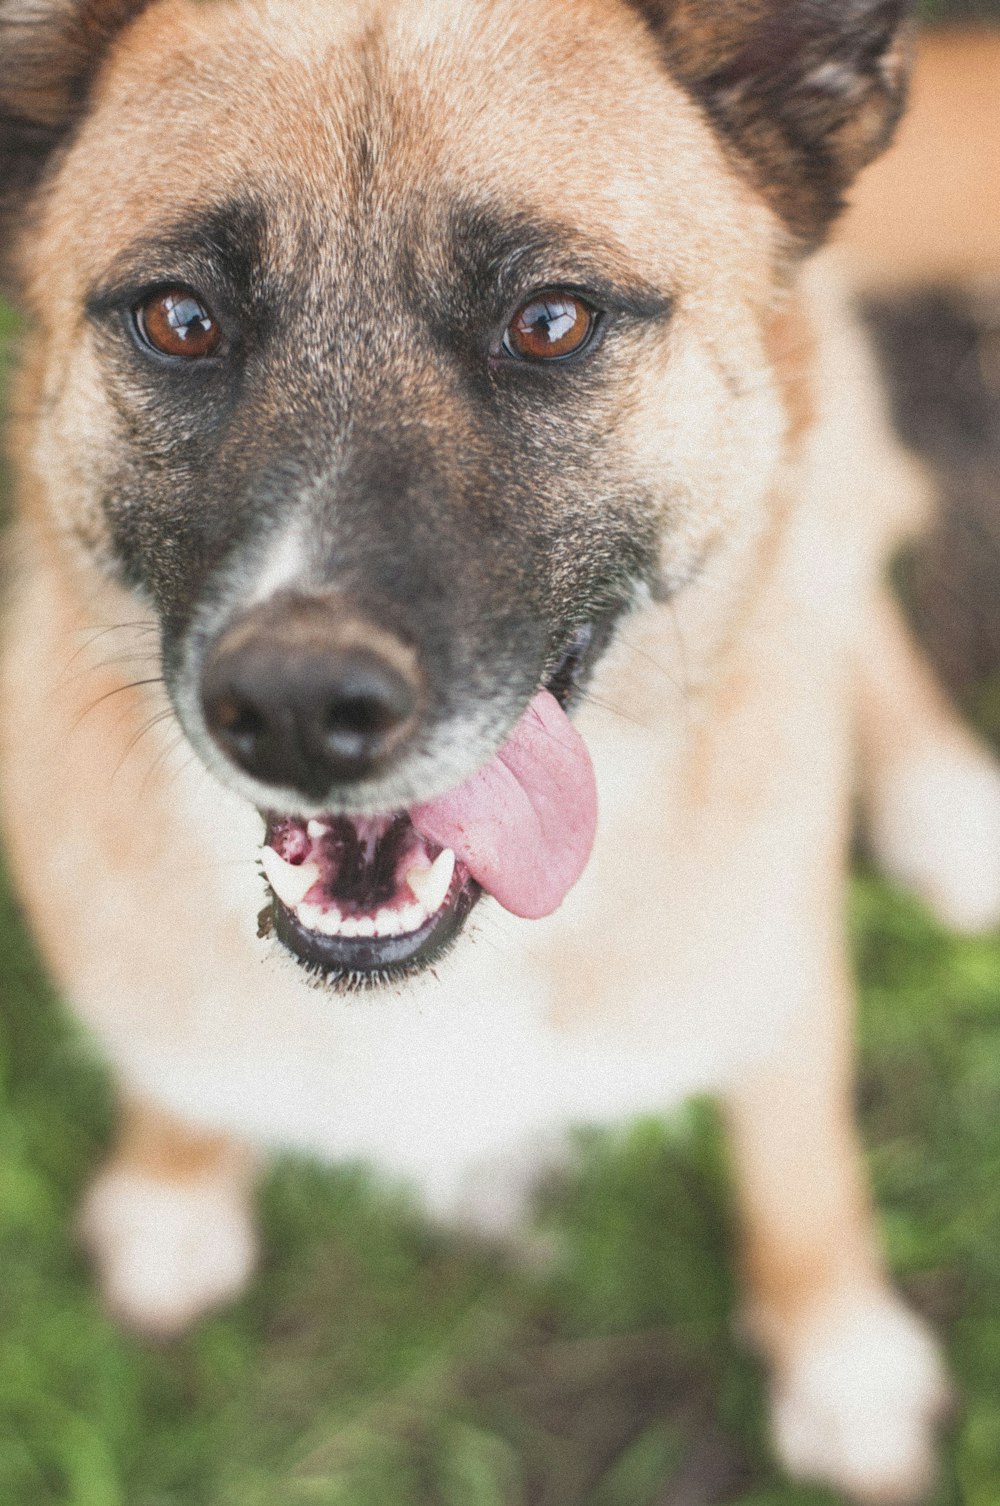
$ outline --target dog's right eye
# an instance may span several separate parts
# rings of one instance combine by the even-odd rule
[[[158,291],[139,305],[134,312],[136,327],[143,341],[160,354],[176,358],[201,359],[213,354],[219,345],[221,332],[218,322],[198,295],[188,289],[177,287]]]

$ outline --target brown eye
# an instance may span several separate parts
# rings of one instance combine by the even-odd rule
[[[161,353],[169,356],[197,359],[211,355],[220,343],[221,331],[211,312],[193,292],[181,288],[171,288],[152,295],[136,311],[136,320],[140,333],[148,344]]]
[[[583,300],[572,294],[561,292],[539,294],[521,306],[505,332],[502,346],[509,354],[530,361],[554,360],[571,356],[582,350],[590,340],[597,322],[597,314]]]

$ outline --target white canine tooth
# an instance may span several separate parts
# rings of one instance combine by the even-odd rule
[[[319,867],[313,863],[294,865],[287,862],[270,846],[264,846],[261,850],[261,863],[267,879],[278,898],[291,909],[297,907],[319,877]]]
[[[401,912],[397,909],[383,907],[376,914],[376,934],[383,936],[395,936],[403,933],[406,929],[402,922]]]
[[[434,914],[441,907],[451,885],[455,864],[455,853],[451,848],[444,848],[429,869],[414,867],[407,872],[406,880],[411,890],[428,915]]]
[[[376,933],[376,919],[369,916],[363,916],[357,919],[357,936],[366,938],[373,937]]]
[[[307,833],[311,840],[319,840],[329,832],[330,828],[325,822],[315,819],[310,819],[307,823]]]

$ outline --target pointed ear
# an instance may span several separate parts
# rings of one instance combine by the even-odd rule
[[[0,0],[0,258],[6,253],[15,225],[20,221],[53,156],[85,111],[88,91],[111,41],[144,7],[148,0]]]
[[[844,193],[858,171],[887,146],[905,103],[912,31],[909,0],[629,0],[655,33],[673,76],[698,100],[724,140],[805,249],[818,245],[844,201]]]

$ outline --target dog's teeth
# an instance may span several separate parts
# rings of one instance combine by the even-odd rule
[[[363,916],[358,918],[356,923],[357,927],[356,932],[357,936],[365,938],[374,937],[377,933],[377,919],[370,916]]]
[[[338,930],[338,934],[344,937],[351,938],[357,937],[359,933],[359,926],[360,922],[357,918],[351,917],[344,917],[341,921]]]
[[[330,829],[328,825],[322,821],[315,819],[310,819],[307,824],[307,834],[313,841],[318,840],[327,835]]]
[[[409,934],[419,929],[429,917],[429,913],[420,902],[404,906],[397,913],[401,934]]]
[[[305,929],[314,931],[319,929],[323,922],[326,913],[318,904],[300,903],[296,910],[296,918]]]
[[[339,908],[333,906],[321,912],[313,928],[325,935],[332,936],[340,934],[342,918]]]
[[[320,876],[317,864],[307,863],[295,866],[287,862],[271,847],[265,845],[261,850],[261,863],[267,879],[278,898],[287,906],[293,909],[298,906]]]
[[[450,887],[455,867],[455,853],[451,848],[445,848],[438,856],[429,870],[415,867],[407,871],[406,880],[412,892],[429,915],[434,913],[441,907]]]
[[[406,921],[406,907],[393,909],[384,908],[376,915],[378,934],[395,936],[405,934],[410,928]]]

